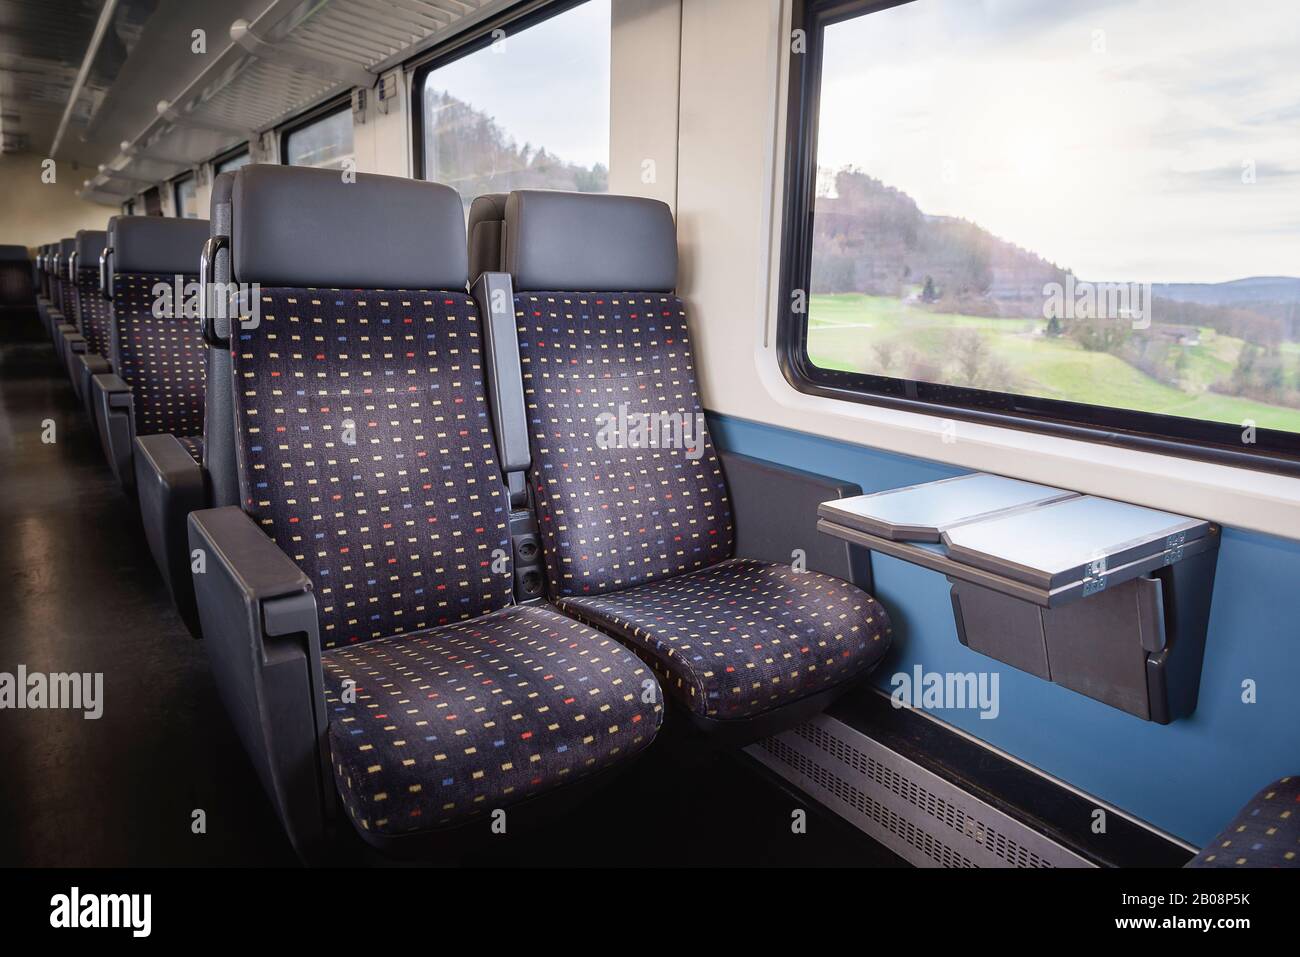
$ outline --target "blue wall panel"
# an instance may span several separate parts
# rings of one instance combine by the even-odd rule
[[[939,710],[934,714],[999,748],[1200,847],[1211,839],[1255,791],[1280,775],[1300,773],[1300,542],[1226,528],[1221,544],[1198,708],[1191,718],[1163,726],[1144,721],[968,650],[957,641],[944,577],[886,556],[872,555],[876,592],[896,623],[896,645],[875,676],[878,686],[890,691],[892,675],[919,666],[930,672],[995,672],[999,675],[1000,715],[982,720],[976,710]],[[961,469],[725,416],[709,416],[713,435],[719,447],[856,482],[869,492],[961,474]],[[1251,678],[1257,685],[1257,704],[1242,703],[1242,683]]]

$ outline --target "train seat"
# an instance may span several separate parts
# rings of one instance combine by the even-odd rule
[[[230,412],[229,346],[214,347],[212,342],[204,341],[204,400],[203,435],[175,435],[169,432],[135,436],[133,457],[138,505],[147,543],[174,604],[193,638],[202,637],[195,603],[188,538],[188,515],[193,511],[217,505],[237,504],[239,500],[235,488],[216,498],[204,454],[212,447],[207,441],[207,432],[214,422],[211,412],[214,408]],[[230,197],[234,173],[222,173],[214,178],[210,202],[209,237],[228,234]],[[218,439],[217,448],[234,443]],[[200,278],[211,281],[212,275],[204,276],[200,265]],[[209,253],[206,245],[200,252],[201,259]]]
[[[830,699],[876,667],[890,644],[890,618],[876,600],[853,584],[818,572],[736,555],[732,505],[726,476],[702,415],[685,306],[676,296],[677,246],[672,214],[664,203],[635,197],[525,190],[511,193],[505,208],[504,266],[513,283],[531,451],[531,482],[547,565],[551,598],[559,609],[626,642],[647,660],[699,728],[729,741],[749,741],[823,709]],[[803,545],[816,536],[810,513],[798,530]],[[646,439],[637,438],[637,423],[647,423]]]
[[[79,230],[76,236],[75,258],[70,266],[71,290],[79,335],[68,340],[66,357],[69,375],[78,398],[85,401],[91,375],[109,371],[107,361],[102,358],[106,354],[109,330],[107,303],[101,295],[99,276],[99,260],[106,244],[107,232],[102,230]]]
[[[1249,867],[1253,868],[1300,867],[1300,774],[1281,778],[1259,791],[1226,828],[1186,865],[1192,868],[1220,868]]]
[[[195,312],[198,299],[194,286],[201,250],[209,232],[206,220],[121,215],[113,224],[111,327],[110,343],[112,372],[94,375],[92,385],[97,425],[105,454],[121,486],[134,493],[134,437],[165,432],[186,437],[193,453],[200,456],[203,425],[203,390],[206,364],[200,327]]]
[[[67,337],[79,335],[76,323],[75,306],[71,294],[71,284],[68,277],[68,271],[75,249],[76,237],[68,237],[59,241],[54,259],[54,303],[57,314],[51,328],[51,333],[61,367],[67,369],[66,354]]]
[[[193,579],[204,638],[221,696],[297,850],[307,857],[323,838],[336,795],[363,840],[390,852],[442,838],[486,813],[573,793],[569,785],[600,779],[650,744],[664,707],[652,671],[622,644],[545,606],[514,604],[507,499],[486,392],[478,311],[466,292],[467,264],[463,207],[454,190],[430,183],[363,174],[346,184],[336,171],[249,165],[234,175],[230,241],[231,280],[259,286],[260,315],[230,328],[235,436],[241,505],[192,512],[189,545],[207,564]]]
[[[29,310],[34,306],[36,293],[33,278],[33,265],[26,246],[18,245],[0,245],[0,312],[19,309]]]
[[[51,311],[53,307],[51,296],[51,278],[50,274],[53,251],[53,244],[42,244],[39,249],[36,261],[36,270],[38,286],[36,300],[37,311],[41,322],[47,333],[51,335]]]

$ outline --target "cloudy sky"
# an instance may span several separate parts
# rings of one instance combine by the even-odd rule
[[[449,92],[489,115],[520,144],[542,146],[562,159],[588,166],[609,161],[609,126],[610,0],[592,0],[505,39],[499,53],[490,48],[462,58],[429,73],[426,82],[437,90]]]
[[[926,213],[962,216],[1091,280],[1217,282],[1254,275],[1300,275],[1300,3],[1290,0],[920,0],[832,26],[827,30],[818,149],[821,167],[854,165],[911,195]],[[1250,164],[1256,182],[1243,184],[1243,164]]]

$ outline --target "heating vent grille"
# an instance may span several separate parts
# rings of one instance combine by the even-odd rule
[[[870,797],[862,791],[795,751],[777,738],[771,738],[759,743],[761,747],[849,805],[942,867],[951,868],[973,868],[977,866],[967,858]]]
[[[1050,868],[1055,866],[985,822],[966,813],[898,771],[885,765],[832,734],[821,725],[806,722],[792,730],[811,744],[863,774],[879,786],[887,789],[908,803],[920,809],[935,821],[985,847],[996,856],[1014,867],[1027,868]]]
[[[915,865],[953,868],[992,867],[1040,868],[1089,866],[1087,862],[1059,844],[841,722],[823,715],[750,747],[750,754]]]

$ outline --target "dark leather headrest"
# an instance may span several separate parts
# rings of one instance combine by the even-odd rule
[[[339,171],[286,166],[252,165],[236,170],[233,194],[231,240],[235,282],[257,282],[264,286],[304,286],[379,289],[465,289],[468,275],[464,210],[458,193],[440,184],[387,176],[359,174],[349,183]]]
[[[67,262],[67,258],[75,249],[76,242],[75,238],[64,238],[59,242],[57,251],[62,255],[64,264]]]
[[[0,245],[0,261],[25,261],[29,259],[28,250],[26,246],[5,244],[7,245]]]
[[[202,248],[209,236],[208,220],[143,216],[117,216],[112,221],[113,241],[113,271],[120,274],[197,275]]]
[[[78,254],[78,267],[82,269],[97,268],[100,256],[106,244],[107,231],[93,230],[79,230],[76,236],[76,250]]]
[[[502,244],[507,193],[482,194],[471,202],[467,226],[468,236],[469,278],[473,284],[483,272],[497,272],[502,270],[503,251]]]
[[[677,280],[677,251],[675,225],[669,207],[660,201],[639,197],[541,190],[512,191],[506,203],[504,269],[512,275],[515,291],[544,290],[670,292],[675,289]]]

